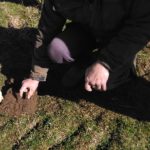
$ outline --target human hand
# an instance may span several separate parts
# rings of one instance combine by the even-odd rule
[[[107,89],[107,82],[109,77],[109,73],[108,69],[106,69],[103,65],[98,62],[95,63],[88,68],[87,69],[85,73],[85,89],[90,92],[94,89],[97,90],[102,91],[106,91]]]
[[[28,92],[27,98],[30,99],[32,95],[33,95],[37,88],[39,84],[39,81],[31,79],[25,79],[27,80],[23,80],[22,83],[22,87],[20,89],[20,96],[23,97],[23,93],[26,92]]]

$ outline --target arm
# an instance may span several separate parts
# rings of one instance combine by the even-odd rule
[[[60,32],[61,32],[63,26],[65,22],[65,18],[59,14],[55,11],[53,11],[53,5],[52,0],[45,0],[45,2],[43,6],[41,17],[39,23],[38,29],[38,33],[36,37],[35,49],[34,50],[32,60],[32,65],[31,78],[40,81],[45,81],[46,79],[47,74],[48,70],[49,61],[47,54],[47,47],[50,42],[55,35]]]
[[[50,60],[48,59],[47,52],[47,47],[50,42],[55,35],[60,32],[61,32],[63,26],[65,22],[65,18],[61,16],[61,15],[54,11],[53,10],[53,5],[52,0],[45,0],[41,16],[39,23],[38,29],[38,33],[36,37],[35,47],[33,52],[32,63],[32,68],[30,76],[30,78],[25,80],[22,82],[22,86],[20,90],[20,94],[21,98],[24,92],[28,92],[27,96],[29,100],[37,88],[39,84],[39,81],[46,81],[47,74],[48,70],[48,65]]]
[[[97,62],[88,68],[86,72],[85,81],[85,89],[88,91],[92,91],[92,87],[96,88],[98,90],[106,90],[106,86],[109,76],[109,71],[113,71],[121,66],[126,63],[132,62],[133,59],[137,52],[141,49],[147,44],[150,39],[150,0],[134,0],[134,3],[132,9],[128,18],[124,23],[124,25],[116,37],[113,38],[108,46],[101,50],[97,58],[100,62],[101,63]]]
[[[137,52],[145,46],[150,39],[150,0],[138,0],[140,1],[135,0],[131,11],[128,18],[124,23],[124,25],[120,31],[117,36],[112,39],[109,45],[102,50],[100,52],[98,58],[99,60],[103,61],[110,66],[110,68],[112,71],[119,67],[120,67],[127,62],[133,61],[132,60]]]

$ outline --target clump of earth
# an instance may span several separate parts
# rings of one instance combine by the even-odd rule
[[[34,114],[37,108],[37,93],[36,93],[29,99],[25,98],[27,97],[25,96],[22,98],[20,97],[19,92],[13,92],[13,89],[11,88],[9,89],[8,89],[1,104],[0,105],[0,114],[16,117],[21,116],[23,114]]]

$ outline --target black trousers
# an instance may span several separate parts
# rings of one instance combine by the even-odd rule
[[[86,65],[87,68],[89,66],[96,61],[95,57],[100,50],[98,48],[102,46],[98,44],[100,43],[97,43],[95,38],[91,35],[91,33],[85,30],[81,25],[73,23],[70,24],[66,26],[68,27],[62,32],[55,36],[57,37],[64,41],[67,46],[68,47],[72,57],[75,58],[76,62],[78,62],[79,65]],[[128,62],[128,63],[122,66],[114,71],[110,71],[110,75],[107,84],[107,88],[108,90],[113,89],[124,83],[129,81],[136,77],[135,69],[133,64],[133,60],[132,62]],[[92,51],[95,49],[97,49],[99,50],[95,52]]]

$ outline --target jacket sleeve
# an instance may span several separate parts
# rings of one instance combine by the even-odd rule
[[[134,57],[138,51],[142,49],[148,42],[150,39],[150,0],[134,0],[134,2],[129,14],[128,18],[124,21],[124,24],[120,31],[118,33],[103,50],[101,50],[98,56],[98,59],[103,62],[105,62],[109,66],[111,71],[113,71],[122,66],[126,63],[132,62]]]
[[[30,77],[31,78],[35,80],[41,81],[45,81],[47,76],[49,61],[50,61],[48,58],[47,47],[50,42],[54,37],[57,33],[61,32],[63,26],[65,22],[65,18],[55,11],[55,8],[52,2],[52,0],[45,0],[43,7],[41,16],[38,27],[38,32],[36,36],[35,48],[34,49],[32,59],[32,68],[31,72]]]

